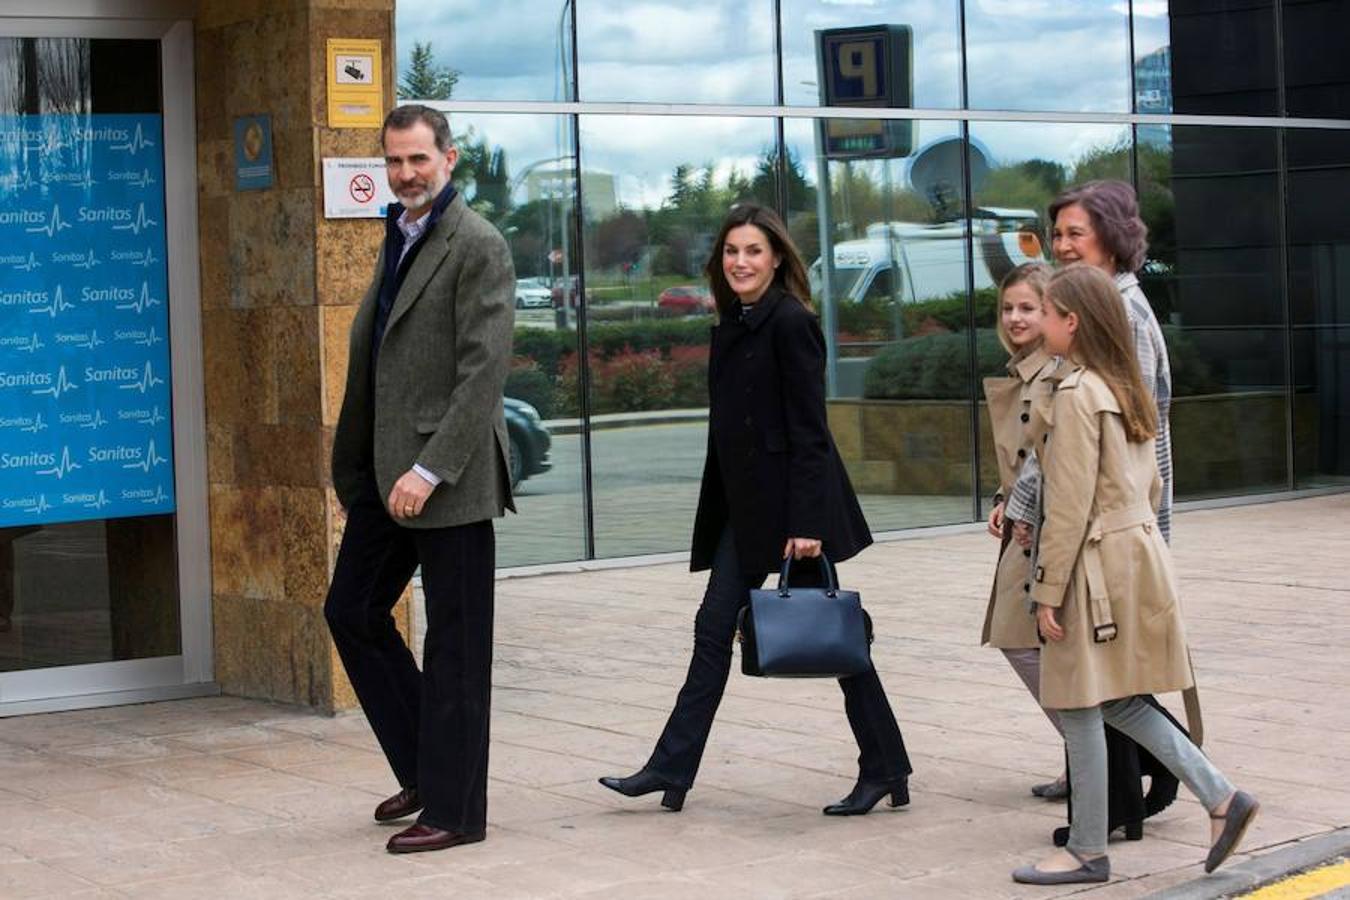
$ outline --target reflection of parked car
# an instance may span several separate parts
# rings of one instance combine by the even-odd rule
[[[702,286],[695,285],[672,286],[662,291],[657,300],[657,308],[683,315],[711,313],[715,305],[713,299]]]
[[[1041,246],[1032,229],[1037,218],[1033,210],[982,208],[973,220],[974,241],[964,221],[930,224],[902,222],[876,223],[866,227],[866,238],[836,243],[833,249],[832,298],[839,303],[898,300],[903,303],[922,302],[966,291],[968,246],[974,251],[974,288],[993,288],[1010,269],[1020,263],[1041,259]],[[809,271],[813,296],[820,298],[824,281],[822,260],[816,259]]]
[[[550,288],[538,278],[524,278],[517,280],[515,305],[517,309],[538,308],[549,308],[552,304],[552,297]]]
[[[550,450],[551,436],[534,407],[526,402],[505,396],[503,400],[505,418],[509,439],[509,460],[511,484],[513,491],[526,478],[551,470]]]

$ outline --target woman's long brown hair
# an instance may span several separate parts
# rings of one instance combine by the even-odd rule
[[[751,202],[740,202],[733,206],[724,220],[715,240],[704,271],[709,281],[719,314],[724,317],[738,297],[727,281],[722,265],[722,258],[727,235],[734,228],[744,225],[754,225],[764,232],[774,253],[782,259],[774,274],[772,283],[784,289],[811,310],[809,283],[805,266],[782,218],[773,209]]]
[[[1062,315],[1077,314],[1078,322],[1070,356],[1093,371],[1104,380],[1120,406],[1127,437],[1130,441],[1140,442],[1156,436],[1158,427],[1157,409],[1153,396],[1143,381],[1123,300],[1112,279],[1096,267],[1083,263],[1075,263],[1055,272],[1045,289],[1045,301],[1053,304]]]

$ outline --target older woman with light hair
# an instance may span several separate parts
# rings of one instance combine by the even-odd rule
[[[1048,206],[1052,230],[1052,253],[1060,266],[1079,261],[1093,265],[1112,277],[1125,305],[1132,332],[1135,352],[1146,385],[1153,395],[1158,410],[1159,430],[1156,440],[1157,462],[1164,486],[1157,514],[1159,530],[1169,543],[1173,485],[1169,416],[1172,394],[1170,365],[1162,331],[1135,274],[1143,267],[1147,250],[1147,227],[1142,220],[1134,188],[1124,181],[1091,181],[1063,192]]]

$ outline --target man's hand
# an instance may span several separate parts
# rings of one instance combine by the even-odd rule
[[[1002,537],[1004,525],[1004,505],[1001,501],[993,507],[989,515],[987,527],[990,534],[998,538]]]
[[[1037,621],[1039,632],[1045,639],[1058,642],[1064,639],[1065,633],[1055,616],[1056,608],[1041,604],[1037,604]]]
[[[415,471],[410,470],[398,479],[391,492],[387,501],[387,506],[391,516],[397,520],[406,520],[414,518],[421,513],[424,506],[435,487]]]
[[[1013,524],[1013,538],[1018,544],[1024,548],[1030,548],[1033,543],[1033,530],[1031,524],[1027,522],[1018,521]]]
[[[788,538],[783,553],[784,559],[790,555],[795,559],[821,556],[821,540],[811,538]]]

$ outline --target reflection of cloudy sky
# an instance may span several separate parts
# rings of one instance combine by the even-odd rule
[[[971,122],[971,136],[988,153],[992,165],[1004,165],[1035,159],[1058,162],[1070,168],[1091,151],[1105,147],[1114,147],[1129,139],[1129,127],[1121,125],[1108,125],[994,122]]]
[[[567,116],[532,114],[482,114],[453,112],[449,117],[452,133],[462,146],[471,128],[473,141],[484,140],[493,148],[501,147],[505,150],[509,176],[513,179],[524,178],[532,168],[549,169],[572,165],[571,154],[571,129]],[[524,187],[517,191],[516,201],[524,202]]]
[[[762,104],[773,102],[772,0],[636,0],[631,3],[578,0],[582,100]],[[966,0],[971,103],[974,108],[1096,111],[1129,109],[1127,17],[1125,0]],[[399,63],[404,66],[414,41],[431,41],[438,63],[461,70],[455,100],[556,100],[560,0],[398,0],[397,15]],[[614,174],[619,202],[631,207],[656,206],[669,194],[669,175],[678,164],[715,166],[720,182],[732,168],[748,173],[773,138],[772,119],[589,115],[582,117],[582,160],[587,171]],[[790,105],[816,105],[815,30],[881,24],[909,24],[914,34],[915,106],[953,109],[959,102],[958,0],[782,0],[785,98]],[[1112,144],[1126,132],[1118,126],[973,123],[973,132],[998,164],[1040,157],[1070,165],[1093,147]],[[512,177],[570,153],[565,116],[456,113],[451,119],[457,135],[471,125],[494,146],[505,147]],[[1167,42],[1169,0],[1133,0],[1140,56]],[[814,181],[812,128],[806,121],[787,122],[788,142],[808,164],[807,177]],[[956,128],[950,123],[920,123],[917,147]]]
[[[772,119],[745,119],[714,117],[607,116],[582,116],[581,125],[583,164],[586,170],[615,174],[618,199],[623,205],[634,208],[659,206],[670,190],[670,175],[679,163],[700,167],[712,163],[718,183],[723,183],[733,169],[749,177],[753,172],[756,161],[774,142]]]
[[[583,100],[768,104],[773,103],[773,8],[770,0],[702,0],[698,2],[601,2],[578,0],[579,95]]]
[[[458,69],[461,73],[454,99],[495,100],[543,100],[566,99],[562,93],[558,94],[559,22],[562,0],[495,0],[489,4],[476,0],[399,0],[396,7],[396,46],[399,71],[405,70],[414,42],[431,42],[436,64]]]
[[[968,0],[966,7],[968,38],[968,78],[971,108],[1126,112],[1130,111],[1128,17],[1115,0]]]
[[[1134,0],[1133,6],[1135,38],[1135,55],[1137,59],[1170,44],[1170,21],[1168,0]]]
[[[771,103],[773,98],[772,11],[771,0],[639,0],[627,3],[577,0],[581,99],[646,102]],[[967,0],[970,100],[974,108],[1091,111],[1129,110],[1128,17],[1122,0]],[[414,41],[431,41],[438,62],[461,71],[456,100],[560,100],[558,70],[561,0],[399,0],[397,14],[399,62],[405,64]],[[790,105],[815,105],[817,96],[814,33],[818,29],[883,24],[910,24],[914,33],[915,106],[952,109],[959,101],[959,23],[956,0],[783,0],[784,88]],[[1166,42],[1167,0],[1136,0],[1141,55]]]

